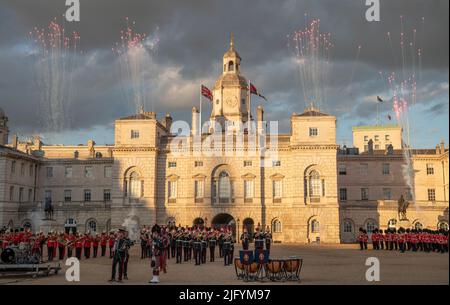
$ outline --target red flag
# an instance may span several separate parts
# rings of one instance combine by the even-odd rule
[[[207,86],[201,85],[201,94],[205,97],[209,99],[211,101],[213,100],[213,96],[212,92],[206,87]]]
[[[251,83],[250,84],[250,93],[258,96],[262,98],[267,101],[266,97],[265,97],[259,93],[256,87]]]

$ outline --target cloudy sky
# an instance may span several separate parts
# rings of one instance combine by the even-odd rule
[[[174,0],[158,1],[126,0],[81,0],[81,22],[64,23],[67,32],[76,31],[81,35],[80,51],[68,69],[71,73],[70,100],[65,101],[67,122],[62,130],[55,134],[47,135],[47,141],[69,144],[84,143],[92,137],[98,144],[113,143],[113,120],[135,112],[129,93],[129,79],[121,72],[118,56],[110,50],[120,39],[120,30],[126,25],[125,16],[134,21],[136,30],[159,40],[157,47],[145,59],[144,88],[147,110],[155,110],[160,117],[170,112],[175,119],[190,121],[190,108],[199,104],[198,89],[201,83],[212,87],[221,70],[221,57],[228,47],[230,31],[234,33],[236,48],[242,58],[242,73],[256,85],[270,102],[253,98],[254,106],[261,104],[265,107],[267,120],[280,120],[281,131],[289,131],[289,113],[303,111],[305,105],[295,58],[287,45],[287,35],[305,26],[305,19],[320,18],[322,32],[330,32],[334,47],[331,52],[332,63],[328,81],[324,86],[328,99],[320,106],[323,111],[338,117],[338,144],[351,144],[351,126],[376,123],[376,96],[380,95],[387,101],[380,106],[380,119],[385,124],[389,113],[395,119],[390,100],[392,95],[382,75],[406,71],[406,76],[415,68],[417,72],[417,103],[410,107],[409,116],[412,145],[416,147],[433,147],[442,139],[449,143],[449,0],[381,0],[380,22],[367,22],[365,18],[365,0],[278,0],[222,0]],[[24,136],[47,132],[43,125],[42,96],[39,84],[43,73],[36,68],[36,46],[28,34],[34,27],[43,28],[56,17],[61,24],[66,9],[64,0],[0,0],[0,106],[9,115],[11,132]],[[414,61],[409,48],[405,51],[405,60],[401,60],[400,35],[402,28],[400,19],[403,15],[403,29],[406,45],[411,41],[416,28],[416,44],[422,48],[422,62]],[[391,32],[391,44],[387,37],[387,32]]]

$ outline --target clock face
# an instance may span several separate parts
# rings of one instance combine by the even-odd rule
[[[226,101],[227,105],[229,105],[230,107],[234,107],[236,106],[238,101],[236,97],[229,97],[229,99],[228,97]]]

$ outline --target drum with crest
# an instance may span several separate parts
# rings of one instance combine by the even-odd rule
[[[287,280],[297,281],[300,280],[300,274],[302,266],[303,261],[300,257],[296,256],[291,256],[285,259],[283,268],[284,268]]]
[[[284,269],[285,259],[281,258],[279,259],[275,259],[275,258],[269,260],[266,266],[266,270],[267,276],[271,281],[281,281],[285,279],[285,273]]]

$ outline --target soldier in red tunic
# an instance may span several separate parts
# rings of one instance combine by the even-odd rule
[[[92,240],[93,253],[93,257],[95,258],[97,257],[98,249],[100,241],[100,237],[99,234],[96,234],[95,238],[94,236]]]
[[[83,244],[83,238],[79,236],[77,234],[75,242],[75,249],[76,257],[78,260],[82,260],[81,259]]]
[[[100,239],[101,255],[103,258],[106,254],[106,248],[108,240],[108,237],[105,232],[102,232]]]
[[[84,251],[84,255],[86,259],[89,259],[90,257],[90,253],[92,241],[89,231],[85,234],[83,242]]]
[[[71,232],[67,235],[66,239],[67,243],[67,256],[68,258],[72,257],[73,248],[74,248],[75,235]]]
[[[58,248],[59,252],[59,260],[63,260],[65,255],[66,240],[65,239],[64,233],[60,233],[59,237],[57,241]]]
[[[48,261],[52,261],[54,257],[54,253],[55,247],[57,245],[55,245],[53,236],[50,231],[47,236],[47,249]]]

